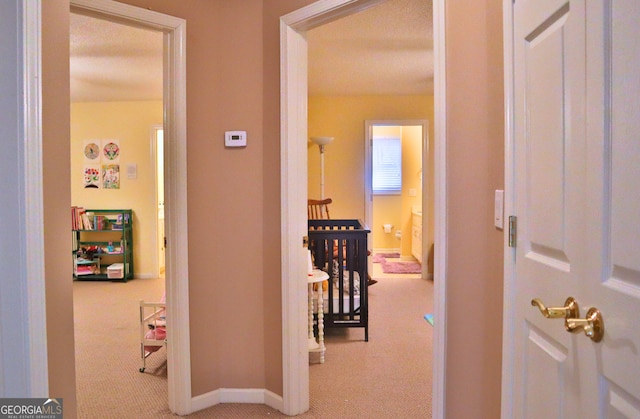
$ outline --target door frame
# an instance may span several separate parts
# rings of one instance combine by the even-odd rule
[[[18,198],[24,201],[24,238],[23,249],[30,249],[24,253],[25,292],[22,299],[26,308],[25,341],[29,342],[27,358],[28,372],[26,397],[42,397],[49,394],[48,356],[47,345],[47,321],[45,301],[44,230],[44,215],[42,161],[42,116],[41,67],[42,58],[41,41],[41,0],[22,0],[18,6],[22,11],[22,21],[17,24],[21,30],[18,38],[21,42],[23,66],[22,82],[24,87],[23,114],[21,115],[24,132],[24,141],[19,146],[23,155],[23,194]],[[0,332],[0,351],[13,352],[15,348],[4,347],[3,340]],[[0,372],[4,368],[0,360]],[[14,308],[19,312],[19,307]]]
[[[423,212],[423,220],[429,220],[429,214],[428,199],[430,190],[428,181],[425,185],[425,172],[428,177],[429,169],[429,123],[427,119],[413,120],[397,119],[399,120],[365,120],[365,224],[371,227],[373,224],[373,201],[372,178],[372,142],[373,137],[372,128],[375,126],[396,126],[400,127],[413,126],[419,126],[422,128],[421,151],[422,149],[421,161],[422,173],[421,177],[422,193],[421,207]],[[426,279],[428,276],[427,256],[429,251],[429,246],[423,246],[422,251],[422,277]],[[428,222],[423,222],[421,234],[423,238],[428,238],[430,226]],[[368,265],[369,272],[372,272],[372,260],[369,259]]]
[[[167,147],[165,195],[172,203],[167,209],[167,226],[174,243],[167,255],[167,319],[171,337],[167,342],[168,366],[175,373],[168,375],[169,408],[178,415],[191,413],[191,381],[189,319],[188,310],[178,310],[177,307],[188,307],[188,281],[175,281],[174,277],[188,278],[187,226],[186,165],[186,20],[120,3],[106,0],[70,0],[70,7],[77,12],[156,29],[164,32],[164,102],[166,143]],[[24,70],[25,85],[29,93],[25,98],[25,136],[25,174],[28,180],[25,184],[26,195],[35,199],[28,207],[34,211],[27,215],[33,222],[26,223],[33,229],[26,232],[27,242],[31,242],[44,235],[42,219],[42,160],[41,147],[42,135],[39,124],[42,106],[41,100],[42,84],[39,75],[42,52],[40,47],[41,31],[41,1],[23,0],[22,5],[25,13],[23,21],[26,63]],[[48,394],[48,386],[46,342],[46,328],[41,318],[45,315],[43,298],[37,299],[30,297],[29,308],[30,312],[28,328],[33,339],[29,349],[31,366],[38,366],[38,371],[32,371],[30,382],[33,395],[36,390],[42,395]],[[45,280],[29,282],[29,295],[44,295]],[[39,272],[39,277],[44,278],[44,263],[41,254],[34,262],[32,276]]]
[[[178,414],[189,414],[192,410],[189,316],[189,310],[179,310],[178,307],[189,307],[188,281],[178,281],[177,278],[188,278],[187,190],[186,133],[186,20],[126,4],[105,0],[71,0],[71,9],[76,12],[123,23],[155,29],[163,32],[164,44],[163,58],[164,64],[163,91],[165,159],[165,235],[171,240],[166,252],[166,275],[167,327],[168,331],[167,348],[167,366],[173,373],[168,376],[168,400],[171,411]]]
[[[513,109],[514,105],[513,66],[513,2],[509,0],[503,0],[503,46],[504,68],[504,99],[505,121],[505,158],[504,183],[505,192],[504,201],[504,218],[508,219],[509,215],[515,215],[515,187],[514,130]],[[513,417],[514,383],[515,342],[514,338],[515,318],[515,258],[516,254],[515,247],[509,247],[509,234],[504,234],[504,245],[503,314],[502,380],[501,391],[501,411],[504,418]]]
[[[298,279],[306,275],[306,254],[302,244],[307,232],[306,198],[307,194],[307,90],[307,73],[308,69],[306,31],[342,17],[364,10],[384,0],[320,0],[280,18],[281,89],[281,215],[282,289],[283,413],[290,415],[301,414],[309,409],[309,376],[306,315],[307,311],[306,284]],[[445,405],[446,326],[445,309],[446,287],[446,97],[445,62],[445,0],[433,0],[434,49],[434,91],[435,111],[434,126],[435,130],[434,199],[435,241],[434,270],[434,316],[436,320],[434,328],[432,414],[434,418],[446,418]]]
[[[155,236],[157,241],[156,246],[156,256],[154,272],[156,277],[160,277],[162,268],[164,269],[164,239],[165,236],[164,231],[161,238],[160,233],[160,218],[158,214],[158,205],[160,201],[159,196],[159,172],[158,168],[160,159],[158,155],[158,142],[157,135],[158,131],[164,131],[163,125],[152,125],[150,129],[150,144],[152,167],[153,172],[155,176],[155,202],[156,206],[155,217]],[[163,148],[162,165],[163,169],[162,174],[162,183],[164,184],[164,150]],[[163,217],[162,228],[164,230],[164,219]],[[163,198],[163,208],[164,206],[164,196]],[[161,189],[164,193],[164,187]],[[163,216],[164,214],[164,207],[163,209]]]

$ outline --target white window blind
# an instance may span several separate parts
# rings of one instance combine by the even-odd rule
[[[372,188],[374,194],[400,194],[402,187],[402,152],[401,139],[396,137],[374,137],[372,141]]]

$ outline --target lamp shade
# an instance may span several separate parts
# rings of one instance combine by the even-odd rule
[[[320,146],[326,145],[333,141],[334,139],[334,137],[312,137],[310,138],[312,142]]]

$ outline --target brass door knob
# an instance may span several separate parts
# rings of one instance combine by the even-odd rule
[[[583,330],[586,336],[590,337],[591,341],[597,342],[601,341],[604,335],[604,324],[602,316],[600,312],[597,308],[592,307],[588,311],[585,319],[575,318],[566,318],[565,325],[566,330],[573,333],[577,333]]]

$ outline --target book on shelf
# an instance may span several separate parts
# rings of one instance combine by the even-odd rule
[[[85,211],[83,207],[76,206],[72,206],[71,208],[71,212],[72,230],[76,230],[83,229],[83,224],[82,215]]]
[[[71,212],[72,230],[123,230],[125,226],[130,224],[130,215],[127,213],[119,213],[116,215],[98,215],[86,210],[80,206],[71,206]]]
[[[92,230],[93,228],[91,221],[88,214],[85,212],[84,211],[81,215],[83,223],[82,228],[82,229],[87,230]]]

